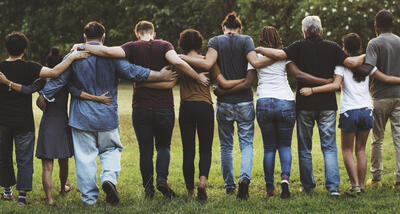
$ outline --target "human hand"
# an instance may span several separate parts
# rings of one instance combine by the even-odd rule
[[[226,94],[226,90],[221,88],[219,86],[217,87],[213,90],[214,93],[217,97],[222,96]]]
[[[72,60],[85,59],[89,57],[90,57],[90,53],[87,51],[81,51],[75,50],[68,56],[71,57]]]
[[[9,84],[9,80],[7,78],[1,71],[0,73],[0,83],[5,84],[5,85]]]
[[[160,70],[161,75],[163,79],[162,81],[168,81],[166,82],[173,81],[176,79],[177,79],[178,75],[174,70],[173,72],[169,66],[166,66],[164,67]]]
[[[310,88],[304,87],[306,88],[302,88],[300,91],[300,94],[304,96],[309,96],[313,94],[312,88]]]
[[[208,72],[201,72],[203,73],[199,73],[199,78],[197,79],[198,83],[204,86],[208,86],[210,81],[208,77],[206,76],[210,73]]]
[[[102,96],[97,96],[98,100],[98,102],[108,105],[112,104],[113,102],[113,98],[110,96],[106,96],[109,95],[109,92],[107,92],[101,95]]]
[[[79,47],[80,47],[85,43],[77,43],[79,44],[74,44],[70,51],[74,51],[79,49]]]
[[[36,103],[37,107],[39,107],[39,109],[40,109],[44,112],[46,108],[47,104],[47,102],[43,95],[41,95],[37,98]]]

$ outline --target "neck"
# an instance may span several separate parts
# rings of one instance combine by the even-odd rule
[[[154,36],[150,34],[146,34],[144,35],[140,35],[140,40],[146,41],[150,41],[154,39],[153,37]]]
[[[102,42],[98,40],[87,40],[86,43],[98,43],[102,44]]]
[[[192,51],[190,51],[185,55],[191,56],[195,56],[200,54],[195,50],[190,50]]]
[[[239,34],[240,30],[238,29],[230,29],[226,28],[224,32],[224,34]]]
[[[11,56],[11,55],[5,60],[8,61],[12,61],[21,60],[22,59],[24,54],[22,54],[18,56]]]

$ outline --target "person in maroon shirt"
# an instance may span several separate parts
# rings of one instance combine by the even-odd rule
[[[155,190],[153,182],[153,163],[154,143],[157,151],[156,169],[157,175],[157,189],[166,197],[170,198],[175,196],[174,192],[169,186],[167,182],[170,157],[170,147],[175,118],[173,98],[172,90],[173,82],[171,82],[171,87],[166,89],[164,85],[170,83],[160,83],[141,85],[134,86],[132,121],[139,145],[140,155],[140,167],[146,198],[153,198]],[[155,33],[153,23],[146,21],[139,21],[135,27],[135,34],[138,40],[125,43],[122,46],[112,47],[85,45],[85,49],[92,54],[106,57],[127,58],[131,63],[147,67],[155,70],[159,70],[165,66],[172,65],[178,70],[188,75],[201,84],[207,86],[210,80],[203,74],[199,74],[185,62],[179,58],[172,44],[166,41],[155,39]],[[79,47],[78,43],[75,47]]]

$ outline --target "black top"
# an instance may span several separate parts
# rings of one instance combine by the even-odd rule
[[[218,52],[218,56],[217,63],[221,70],[222,75],[228,80],[234,80],[244,78],[246,78],[248,62],[246,57],[249,52],[254,51],[254,46],[253,41],[250,37],[246,35],[236,34],[223,34],[210,39],[208,46],[214,49]],[[236,94],[230,95],[219,96],[217,99],[218,102],[229,103],[236,104],[234,103],[248,102],[253,101],[253,93],[251,88],[248,89]]]
[[[287,59],[294,62],[299,68],[301,70],[314,76],[322,78],[333,78],[335,66],[338,65],[342,65],[347,56],[341,48],[334,42],[323,39],[319,37],[311,37],[306,39],[297,41],[283,49],[287,55]],[[297,110],[321,111],[324,110],[337,110],[337,105],[335,92],[322,93],[314,94],[310,96],[302,96],[299,92],[300,89],[304,87],[314,87],[315,85],[305,83],[298,81],[296,97],[296,106]]]
[[[8,86],[0,83],[0,125],[8,127],[18,131],[34,131],[34,125],[32,107],[32,94],[24,94],[14,91],[8,91]],[[33,83],[39,76],[42,66],[34,62],[26,61],[22,60],[12,61],[12,62],[6,61],[0,62],[0,69],[9,80],[23,85],[29,85]]]

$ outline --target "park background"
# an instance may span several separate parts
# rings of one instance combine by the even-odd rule
[[[342,35],[351,32],[359,33],[363,41],[364,49],[370,39],[375,37],[373,22],[375,14],[382,9],[389,9],[395,16],[395,33],[400,34],[400,5],[398,0],[301,0],[297,1],[283,0],[113,0],[64,0],[0,0],[0,37],[3,38],[13,30],[21,31],[27,35],[31,41],[25,58],[43,63],[50,47],[58,45],[66,54],[73,43],[82,42],[82,28],[88,21],[97,20],[104,24],[107,30],[105,45],[119,45],[134,39],[133,27],[140,20],[151,20],[155,25],[158,38],[168,40],[176,46],[180,32],[188,27],[199,30],[207,40],[213,36],[221,34],[220,23],[228,12],[237,11],[244,24],[243,33],[252,36],[256,47],[259,43],[258,35],[261,28],[266,25],[275,26],[279,31],[285,46],[302,37],[301,28],[301,20],[307,15],[320,15],[324,29],[324,38],[340,43]],[[21,208],[15,207],[15,202],[0,202],[0,212],[5,213],[102,213],[256,213],[275,212],[282,213],[397,213],[400,206],[400,192],[391,188],[395,182],[394,170],[395,164],[394,150],[389,123],[385,134],[383,187],[376,189],[368,189],[363,196],[355,198],[330,198],[324,187],[324,173],[323,160],[319,142],[318,130],[314,129],[313,148],[314,173],[317,183],[316,191],[310,196],[299,191],[301,187],[299,183],[296,129],[293,136],[293,157],[291,181],[292,198],[284,201],[278,197],[269,200],[265,195],[265,184],[262,165],[263,150],[261,136],[258,124],[255,129],[253,179],[250,186],[250,199],[246,201],[239,201],[233,196],[225,195],[220,167],[219,142],[215,129],[213,157],[208,187],[209,200],[205,204],[187,198],[182,171],[182,150],[178,123],[179,95],[179,85],[174,90],[176,119],[171,150],[171,158],[169,182],[180,197],[171,201],[163,199],[158,192],[154,200],[145,200],[141,183],[137,142],[131,123],[131,102],[132,88],[127,82],[120,86],[118,99],[121,127],[121,140],[125,147],[122,156],[122,169],[118,187],[122,201],[116,208],[105,204],[105,194],[101,192],[98,204],[93,207],[85,207],[81,202],[77,191],[74,162],[71,158],[69,179],[75,189],[65,197],[58,196],[58,167],[54,168],[53,178],[54,186],[53,193],[57,204],[56,208],[48,208],[45,204],[41,181],[41,161],[35,158],[35,169],[33,185],[33,192],[28,195],[29,206]],[[338,129],[337,134],[338,153],[341,177],[341,192],[346,191],[350,186],[341,156],[340,143],[340,133]],[[237,177],[240,161],[240,153],[235,136],[234,160]],[[276,161],[275,180],[279,183],[280,171],[279,158],[277,154]],[[40,121],[41,111],[34,107],[36,128]],[[0,59],[5,59],[7,55],[2,41]],[[366,150],[370,158],[370,139]],[[295,82],[291,80],[291,85],[295,87]],[[367,178],[371,177],[368,171]]]

